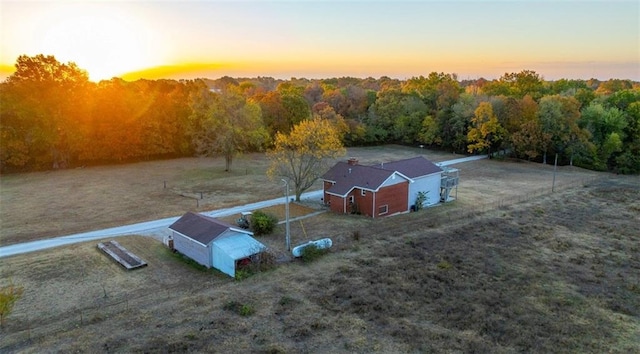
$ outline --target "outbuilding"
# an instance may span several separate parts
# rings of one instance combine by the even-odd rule
[[[267,247],[252,237],[253,233],[247,230],[241,229],[217,219],[196,213],[188,212],[168,227],[172,231],[173,245],[174,249],[200,264],[210,268],[213,267],[230,276],[235,277],[236,266],[241,262],[251,261]]]

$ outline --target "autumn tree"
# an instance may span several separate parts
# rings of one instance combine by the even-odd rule
[[[521,98],[528,95],[536,99],[540,98],[543,94],[543,83],[542,79],[535,71],[529,70],[524,70],[518,73],[506,73],[497,80],[491,81],[484,86],[482,90],[486,95],[495,96],[501,95],[518,98]]]
[[[640,100],[628,105],[625,110],[628,124],[626,125],[625,132],[626,137],[622,153],[615,158],[616,166],[615,165],[616,170],[622,173],[629,174],[640,173]]]
[[[468,150],[471,154],[476,151],[488,151],[490,156],[493,147],[499,144],[504,135],[504,129],[499,123],[497,117],[494,113],[491,103],[487,102],[482,102],[475,111],[472,120],[472,126],[467,137],[469,143]]]
[[[611,94],[620,91],[624,90],[628,90],[632,88],[632,84],[630,80],[610,79],[610,80],[600,83],[595,93],[604,94]]]
[[[606,107],[599,103],[593,102],[583,109],[579,124],[591,133],[593,143],[597,146],[597,158],[594,162],[595,167],[599,169],[605,169],[612,155],[623,150],[623,142],[626,138],[626,129],[629,122],[626,118],[628,114],[615,107]]]
[[[409,78],[402,86],[402,92],[417,95],[433,112],[445,106],[451,106],[457,99],[459,92],[459,86],[455,74],[449,74],[432,72],[426,77],[422,76]]]
[[[468,130],[474,115],[475,110],[479,104],[477,96],[466,93],[460,95],[458,100],[451,108],[452,113],[448,125],[450,140],[445,143],[454,149],[454,151],[466,151]]]
[[[404,95],[400,90],[393,89],[380,91],[375,102],[369,109],[369,111],[364,121],[366,125],[366,134],[365,139],[367,143],[383,143],[388,141],[392,131],[394,123],[394,119],[400,111],[400,102]]]
[[[16,70],[2,86],[2,116],[0,122],[0,130],[2,137],[2,154],[6,159],[0,165],[14,164],[21,167],[31,165],[36,168],[48,165],[54,168],[63,168],[68,166],[81,148],[83,142],[81,132],[77,130],[89,114],[88,98],[89,88],[88,74],[74,63],[60,63],[54,57],[40,54],[32,57],[25,55],[19,56],[16,63]]]
[[[230,171],[233,159],[238,154],[250,150],[258,150],[262,148],[268,139],[268,135],[262,121],[260,106],[256,103],[248,102],[239,92],[229,89],[217,94],[207,92],[202,92],[192,105],[194,119],[200,122],[200,129],[194,133],[194,142],[197,153],[204,156],[222,155],[225,159],[225,171]]]
[[[370,108],[365,122],[367,125],[367,135],[365,139],[372,143],[391,142],[400,142],[412,144],[420,140],[420,133],[423,128],[423,122],[428,113],[428,107],[415,93],[404,93],[398,90],[387,90],[389,91],[380,92],[377,100]]]
[[[288,132],[291,127],[290,123],[287,118],[285,107],[283,105],[280,93],[274,91],[270,91],[265,94],[254,97],[254,100],[260,105],[263,117],[263,121],[267,130],[270,134],[270,136],[274,136],[278,132]]]
[[[540,156],[543,149],[548,143],[551,137],[550,133],[543,133],[538,113],[538,105],[530,96],[526,96],[522,99],[517,101],[519,117],[519,127],[514,126],[515,120],[511,122],[511,130],[510,139],[515,155],[519,157],[523,157],[529,159],[535,159]]]
[[[299,201],[302,193],[312,186],[315,181],[328,169],[330,160],[344,155],[346,151],[343,146],[340,133],[330,121],[317,117],[312,119],[303,121],[296,125],[289,134],[278,133],[275,138],[274,148],[266,154],[272,163],[267,174],[273,178],[280,177],[288,179],[293,185],[295,191],[296,201]]]
[[[571,155],[576,153],[585,136],[577,123],[580,116],[579,108],[580,104],[575,98],[568,96],[553,95],[544,97],[540,100],[538,113],[541,127],[543,134],[549,138],[545,143],[543,147],[543,163],[547,163],[547,155],[551,152],[560,154],[563,156],[567,154]]]

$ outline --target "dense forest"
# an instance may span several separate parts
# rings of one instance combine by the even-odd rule
[[[592,169],[629,173],[640,173],[640,84],[627,80],[566,80],[546,81],[534,71],[526,70],[516,73],[507,73],[495,80],[458,80],[455,74],[435,73],[403,80],[381,77],[377,79],[345,77],[315,80],[299,78],[280,80],[268,77],[246,78],[223,77],[216,80],[141,80],[130,82],[117,78],[96,83],[89,81],[87,73],[73,63],[60,63],[52,56],[39,55],[18,57],[15,73],[0,84],[0,172],[29,171],[188,156],[217,155],[230,157],[239,152],[262,151],[270,148],[277,132],[286,133],[301,121],[315,117],[332,121],[343,134],[343,143],[348,146],[394,143],[429,147],[463,153],[488,153],[501,150],[515,157],[545,163],[558,153],[560,164],[571,164]]]

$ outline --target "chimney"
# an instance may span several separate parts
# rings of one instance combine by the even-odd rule
[[[357,165],[358,163],[358,159],[354,157],[352,157],[348,159],[348,164],[351,165]]]

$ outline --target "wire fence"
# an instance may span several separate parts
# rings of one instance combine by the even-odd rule
[[[191,294],[196,293],[211,285],[207,283],[198,285],[190,283],[169,286],[153,289],[145,289],[125,294],[114,298],[108,295],[106,291],[104,297],[94,300],[97,304],[78,307],[47,317],[30,314],[26,314],[22,316],[11,316],[4,327],[0,328],[0,352],[7,350],[7,346],[16,347],[37,343],[47,337],[67,332],[73,329],[98,323],[107,319],[116,317],[124,314],[139,315],[141,309],[149,308],[155,305],[162,306],[162,302],[181,297],[186,293]]]
[[[45,337],[67,332],[73,329],[98,323],[107,319],[126,314],[138,315],[141,309],[147,309],[155,305],[162,306],[161,301],[175,299],[184,294],[194,294],[212,285],[208,283],[202,284],[186,283],[152,289],[143,289],[135,292],[131,292],[114,298],[109,296],[106,291],[101,299],[93,299],[97,304],[83,305],[56,315],[47,317],[31,314],[10,317],[4,327],[0,328],[0,334],[3,339],[0,344],[0,351],[7,346],[16,347],[37,343]],[[507,208],[513,205],[531,201],[551,194],[555,191],[567,190],[572,188],[588,186],[603,180],[601,176],[594,177],[556,183],[554,187],[538,188],[504,198],[493,199],[479,204],[446,210],[438,211],[438,220],[445,222],[451,222],[461,220],[469,220],[488,212]]]
[[[552,194],[556,192],[572,189],[578,187],[586,187],[603,181],[605,178],[601,176],[595,176],[591,177],[568,181],[556,182],[554,186],[543,187],[512,194],[507,197],[490,199],[484,202],[472,205],[467,205],[463,208],[457,208],[443,211],[438,214],[439,220],[450,222],[458,220],[467,220],[484,214],[491,211],[505,209],[514,205],[532,201]]]

